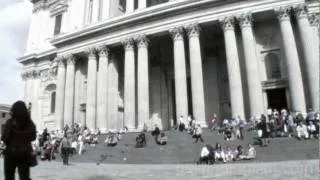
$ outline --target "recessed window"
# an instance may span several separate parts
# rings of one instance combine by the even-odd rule
[[[62,18],[62,14],[60,14],[56,16],[55,19],[54,36],[55,35],[60,34],[61,30]]]
[[[119,10],[123,12],[127,11],[126,10],[126,0],[119,0]]]
[[[56,92],[52,92],[51,95],[51,104],[50,108],[51,106],[50,111],[51,113],[55,113],[55,108],[56,96]]]
[[[266,69],[267,73],[267,79],[277,79],[281,78],[280,62],[279,61],[278,55],[273,53],[269,53],[271,54],[266,55],[265,60]]]
[[[6,117],[6,113],[2,113],[2,118],[5,118]]]
[[[91,23],[92,22],[93,10],[93,0],[89,0],[88,9],[88,22]]]

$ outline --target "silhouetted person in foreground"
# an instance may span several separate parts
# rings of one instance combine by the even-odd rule
[[[4,130],[0,139],[5,143],[6,147],[4,154],[4,172],[5,180],[15,180],[15,169],[18,168],[18,173],[21,180],[30,180],[30,174],[31,154],[33,151],[31,144],[36,138],[36,128],[30,117],[27,109],[25,103],[21,101],[16,101],[13,105],[11,109],[11,119],[7,120],[4,126]]]

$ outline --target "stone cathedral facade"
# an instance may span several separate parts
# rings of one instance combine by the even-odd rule
[[[26,51],[18,61],[24,65],[22,76],[25,83],[24,98],[26,103],[32,103],[32,119],[36,122],[38,129],[61,129],[67,124],[80,123],[91,129],[99,128],[103,133],[109,129],[118,129],[126,126],[130,130],[139,130],[146,124],[150,129],[156,124],[163,129],[168,129],[175,124],[181,115],[187,117],[191,113],[201,125],[205,126],[214,113],[219,113],[220,119],[239,116],[247,118],[265,113],[267,108],[280,109],[285,108],[295,112],[306,112],[309,107],[319,112],[319,1],[313,0],[161,0],[30,0],[34,5]]]

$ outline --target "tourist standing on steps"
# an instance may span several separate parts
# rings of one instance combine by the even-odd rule
[[[196,140],[195,141],[196,144],[200,138],[201,142],[205,142],[204,141],[202,137],[202,129],[200,125],[201,124],[197,124],[197,126],[195,130],[195,136],[194,136]]]
[[[16,101],[18,102],[14,103],[11,109],[11,118],[6,122],[4,126],[4,130],[2,134],[1,139],[6,146],[4,153],[4,175],[6,180],[15,180],[15,169],[18,168],[19,176],[21,180],[30,180],[30,176],[31,154],[33,150],[31,144],[36,138],[36,129],[35,125],[30,117],[27,109],[25,103],[21,101]]]
[[[71,147],[71,143],[69,141],[67,135],[68,137],[67,133],[65,133],[63,138],[60,143],[60,146],[59,151],[61,154],[61,156],[63,160],[63,165],[68,165],[69,163],[68,164],[69,156],[69,152]]]

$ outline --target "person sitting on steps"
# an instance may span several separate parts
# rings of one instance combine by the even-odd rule
[[[144,148],[142,147],[146,146],[147,142],[146,144],[146,138],[144,133],[142,131],[136,138],[136,148]]]
[[[159,145],[166,145],[167,143],[167,137],[163,131],[162,133],[161,131],[160,136],[158,136],[157,143]]]

